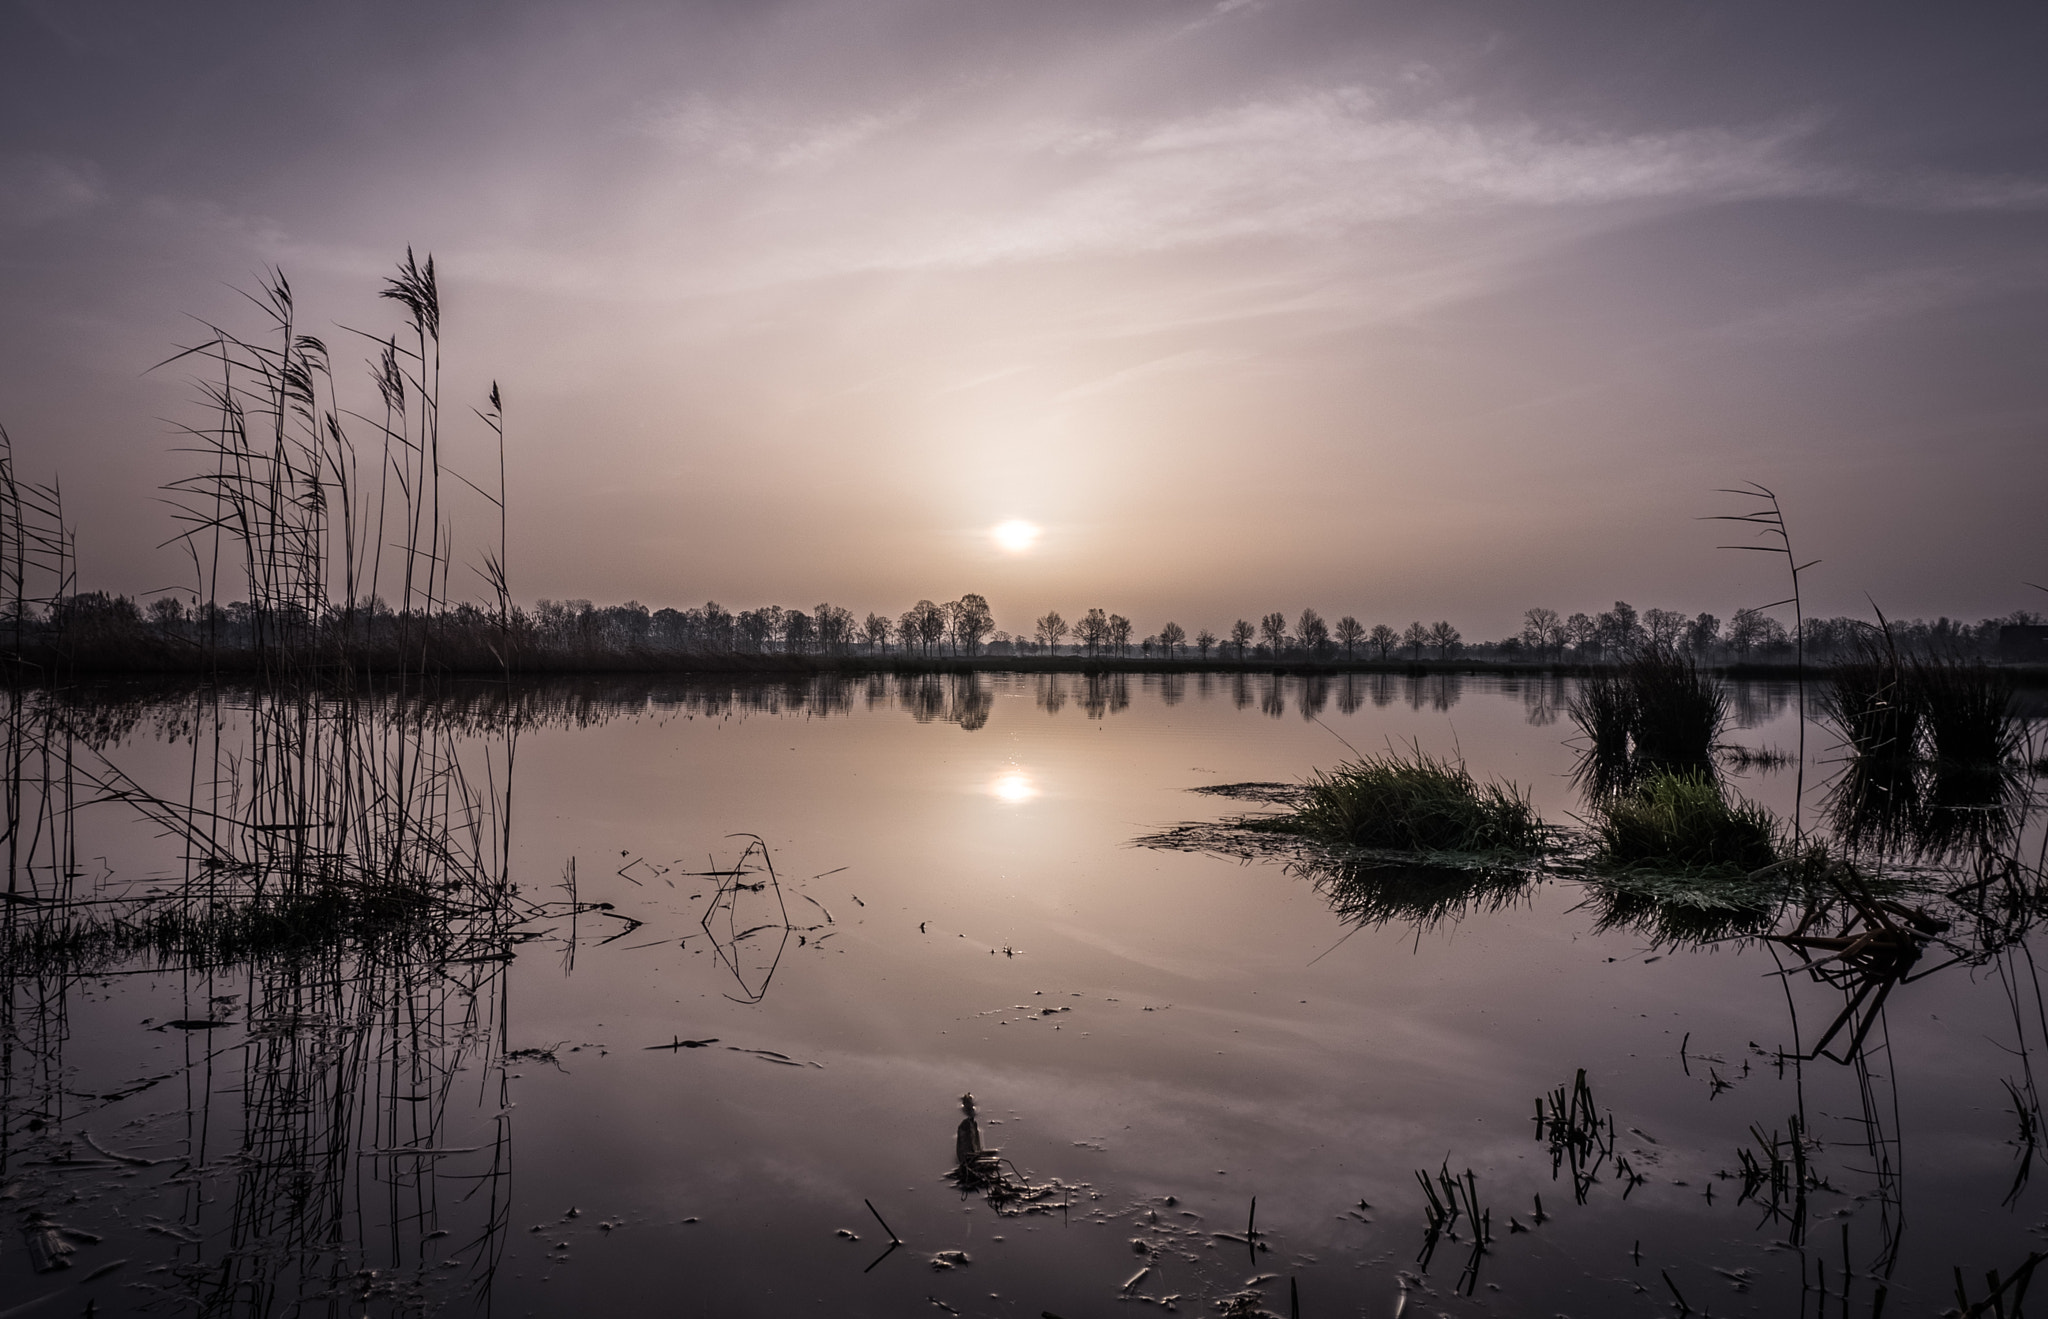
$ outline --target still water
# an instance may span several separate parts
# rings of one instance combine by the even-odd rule
[[[985,1315],[1083,1319],[1151,1305],[1190,1314],[1362,1315],[1933,1314],[1955,1305],[1958,1267],[1972,1304],[2044,1245],[2048,1176],[2025,1180],[2042,1006],[2027,939],[1956,962],[1939,946],[1872,1013],[1860,1047],[1802,1059],[1847,1002],[1777,945],[1741,939],[1672,946],[1607,918],[1579,881],[1551,875],[1442,916],[1348,924],[1311,880],[1280,862],[1138,846],[1164,827],[1247,809],[1195,788],[1298,778],[1353,753],[1414,745],[1524,786],[1552,823],[1578,812],[1566,684],[1485,678],[979,676],[782,686],[612,682],[450,695],[436,735],[463,777],[438,836],[468,836],[518,887],[519,912],[435,961],[317,948],[194,966],[189,958],[9,956],[0,1115],[0,1314]],[[188,881],[191,828],[137,803],[246,792],[255,761],[234,748],[266,716],[247,694],[110,692],[71,698],[72,718],[114,708],[31,793],[16,835],[46,849],[59,834],[48,785],[65,778],[63,878],[73,895],[136,898]],[[1804,767],[1729,773],[1733,787],[1785,814],[1819,812],[1834,750],[1810,725]],[[1755,685],[1732,691],[1731,743],[1798,753],[1797,694]],[[1588,1146],[1554,1152],[1538,1097],[1575,1090],[1581,1069],[1599,1127]],[[967,1094],[997,1174],[963,1186],[954,1174]],[[1453,1196],[1483,1217],[1492,1241],[1476,1250],[1470,1212],[1430,1238],[1427,1205]]]

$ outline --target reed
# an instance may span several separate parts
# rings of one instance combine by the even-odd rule
[[[1835,726],[1850,755],[1828,797],[1829,818],[1844,841],[1862,850],[1906,852],[1925,859],[1999,845],[2010,833],[2024,795],[2019,778],[2023,727],[2014,710],[2012,677],[1983,665],[1942,657],[1903,657],[1886,627],[1865,641],[1857,659],[1835,667],[1823,697],[1823,712]]]
[[[1912,665],[1912,682],[1926,729],[1928,758],[1947,766],[2001,766],[2014,759],[2020,749],[2022,728],[2013,708],[2015,685],[2010,675],[1978,663],[1926,658]]]
[[[1511,784],[1476,781],[1462,763],[1436,758],[1413,748],[1409,753],[1368,756],[1313,775],[1304,787],[1302,803],[1290,812],[1249,822],[1247,827],[1306,836],[1329,844],[1404,852],[1502,853],[1527,856],[1542,850],[1546,834],[1524,791]]]
[[[1602,868],[1625,871],[1644,870],[1698,876],[1744,877],[1788,859],[1776,820],[1763,807],[1725,793],[1712,777],[1702,772],[1654,771],[1627,792],[1596,799],[1591,823],[1595,838],[1595,863]]]
[[[1909,763],[1919,758],[1925,710],[1905,660],[1897,653],[1887,632],[1880,641],[1865,641],[1861,655],[1849,662],[1834,666],[1821,696],[1822,714],[1835,725],[1854,758],[1871,763]]]
[[[1726,697],[1719,687],[1688,659],[1664,652],[1649,652],[1636,657],[1618,671],[1585,679],[1568,710],[1586,740],[1577,776],[1596,793],[1621,792],[1646,775],[1662,770],[1711,771],[1714,751],[1727,718]]]

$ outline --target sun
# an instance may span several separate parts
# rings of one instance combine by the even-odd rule
[[[996,544],[1002,549],[1011,553],[1022,553],[1028,551],[1040,536],[1041,530],[1036,524],[1020,519],[1012,519],[993,527],[991,534]]]

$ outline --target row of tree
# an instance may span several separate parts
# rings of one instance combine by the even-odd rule
[[[1331,624],[1313,607],[1290,620],[1277,610],[1254,620],[1236,619],[1219,634],[1204,626],[1191,635],[1174,620],[1141,637],[1129,617],[1093,607],[1071,624],[1056,610],[1034,620],[1029,634],[998,630],[986,598],[972,593],[944,603],[921,599],[896,618],[821,602],[809,611],[773,605],[733,612],[715,602],[683,610],[649,608],[637,602],[598,607],[587,600],[541,600],[531,612],[512,606],[509,617],[462,603],[440,614],[441,626],[507,635],[512,641],[566,652],[652,649],[697,652],[951,656],[1043,654],[1174,659],[1450,659],[1463,654],[1502,659],[1603,662],[1649,653],[1678,654],[1700,661],[1784,658],[1792,652],[1793,636],[1782,623],[1759,610],[1741,609],[1725,624],[1714,615],[1653,608],[1640,612],[1624,601],[1596,615],[1529,608],[1517,636],[1468,646],[1450,621],[1366,624],[1349,614]],[[244,603],[186,605],[166,595],[141,608],[129,598],[90,592],[59,596],[42,609],[17,609],[15,623],[84,641],[150,634],[233,648],[249,644],[266,628],[256,609]],[[1890,645],[1917,653],[1994,654],[2002,628],[2042,626],[2042,615],[2023,611],[1973,624],[1947,618],[1889,623]],[[1802,635],[1807,657],[1822,660],[1852,656],[1881,637],[1877,626],[1851,617],[1805,619]],[[403,627],[405,618],[371,596],[345,625],[370,638]],[[339,623],[309,618],[297,626],[310,632]]]
[[[1447,620],[1428,625],[1414,621],[1404,633],[1383,622],[1368,628],[1349,614],[1332,626],[1313,608],[1303,609],[1290,633],[1287,617],[1278,611],[1263,615],[1257,624],[1240,617],[1220,637],[1204,626],[1191,639],[1180,623],[1169,621],[1157,632],[1133,643],[1130,619],[1098,609],[1089,610],[1078,624],[1070,626],[1057,611],[1050,611],[1033,625],[1036,646],[1055,653],[1071,631],[1077,653],[1126,656],[1135,649],[1142,655],[1174,659],[1191,650],[1204,661],[1213,653],[1242,660],[1254,654],[1272,657],[1297,654],[1328,658],[1340,651],[1347,660],[1369,654],[1385,660],[1404,647],[1418,656],[1428,652],[1447,659],[1462,650],[1462,635]]]
[[[1595,615],[1576,613],[1566,616],[1544,606],[1526,610],[1522,632],[1493,649],[1555,660],[1568,655],[1587,661],[1619,659],[1646,653],[1681,654],[1702,662],[1713,659],[1783,658],[1795,649],[1795,636],[1782,622],[1758,609],[1739,609],[1726,624],[1709,612],[1689,617],[1678,611],[1654,608],[1640,612],[1618,600],[1612,609]],[[1917,654],[1988,656],[1996,652],[2003,632],[2014,627],[2041,627],[2043,615],[2024,610],[1972,624],[1942,616],[1932,622],[1916,619],[1881,623],[1844,616],[1804,619],[1798,638],[1806,657],[1826,660],[1855,656],[1876,643]]]

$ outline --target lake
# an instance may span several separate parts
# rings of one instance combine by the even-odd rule
[[[979,675],[764,684],[611,679],[288,704],[233,690],[112,687],[14,696],[8,759],[14,870],[0,1059],[0,1314],[596,1314],[1101,1316],[1137,1307],[1232,1315],[1933,1314],[2005,1283],[2044,1243],[2048,1176],[2030,1181],[2040,1108],[2030,1056],[2048,1026],[2031,950],[2032,899],[1945,931],[1895,984],[1830,983],[1781,944],[1741,937],[1669,941],[1645,914],[1558,870],[1360,918],[1287,856],[1140,845],[1169,827],[1264,808],[1197,788],[1295,780],[1359,752],[1416,747],[1525,786],[1548,822],[1581,814],[1567,680],[1505,676]],[[1813,825],[1841,753],[1818,721],[1802,737],[1793,687],[1733,686],[1728,741],[1796,761],[1727,769],[1734,790]],[[327,907],[296,906],[292,931],[207,924],[194,893],[283,894],[308,869],[359,886],[382,865],[413,875],[433,928],[367,937]],[[966,1095],[986,1157],[959,1168]]]

